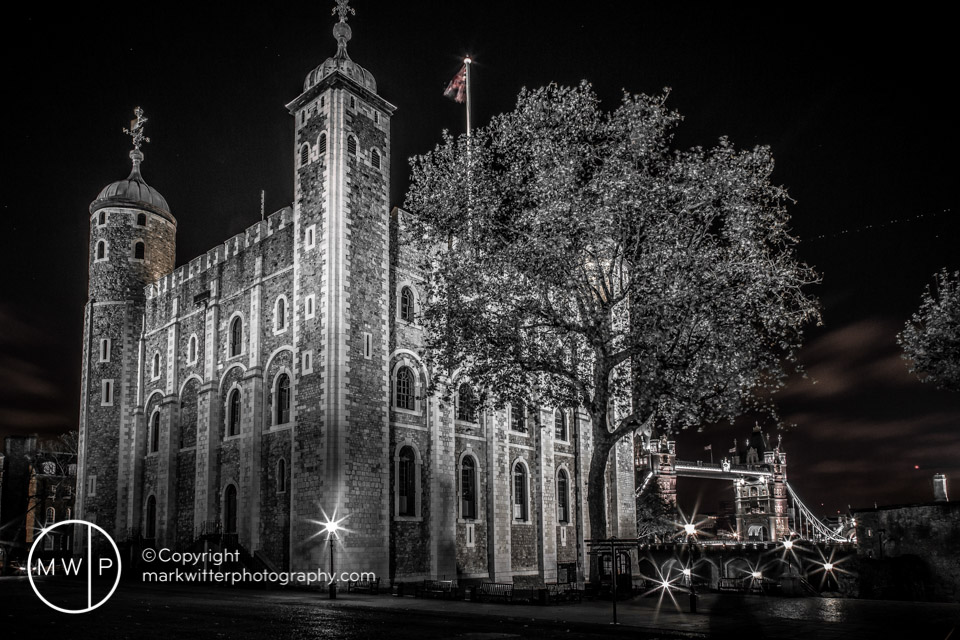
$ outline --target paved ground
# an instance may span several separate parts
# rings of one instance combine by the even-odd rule
[[[641,639],[687,637],[758,639],[769,638],[826,640],[854,638],[960,640],[960,604],[933,604],[809,598],[795,599],[707,594],[700,598],[697,614],[686,613],[687,598],[680,600],[682,612],[667,598],[638,598],[618,604],[620,626],[611,625],[611,604],[608,600],[549,606],[487,604],[348,594],[332,602],[322,593],[301,591],[270,591],[221,587],[183,587],[122,583],[112,598],[100,608],[88,614],[66,615],[50,610],[37,599],[25,578],[4,578],[0,580],[0,638],[35,637],[117,639],[181,638],[251,639],[260,638],[294,639],[331,638],[349,640],[364,638],[492,640],[502,638],[556,638],[581,639],[623,637]],[[44,595],[71,588],[58,584],[44,587]]]

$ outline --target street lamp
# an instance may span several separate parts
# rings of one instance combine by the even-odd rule
[[[339,537],[338,532],[343,528],[339,526],[340,520],[332,519],[328,519],[323,525],[323,530],[327,535],[327,540],[330,550],[330,572],[329,595],[329,599],[336,599],[337,595],[337,586],[335,570],[334,553],[335,542]]]

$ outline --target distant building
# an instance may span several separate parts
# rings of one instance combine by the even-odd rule
[[[0,566],[12,560],[26,560],[30,549],[42,529],[56,522],[73,518],[77,467],[76,453],[52,451],[42,443],[38,445],[37,435],[26,436],[6,436],[4,446],[5,452],[0,455]],[[72,534],[59,530],[44,536],[43,544],[38,550],[39,558],[71,554]]]

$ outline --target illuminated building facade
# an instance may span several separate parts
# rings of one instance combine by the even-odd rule
[[[294,202],[225,242],[175,269],[176,220],[166,200],[142,178],[143,113],[130,132],[134,139],[131,176],[107,186],[90,206],[90,285],[85,316],[78,516],[105,527],[119,542],[184,549],[209,533],[229,537],[269,569],[328,569],[322,522],[345,517],[337,552],[337,571],[371,571],[394,580],[433,577],[549,581],[583,561],[583,539],[589,535],[580,462],[590,455],[589,431],[574,412],[518,407],[479,413],[469,381],[452,378],[453,403],[425,394],[432,376],[421,360],[422,329],[417,320],[423,279],[414,257],[396,242],[405,213],[389,207],[390,123],[395,107],[378,94],[374,76],[349,58],[346,2],[338,2],[337,52],[307,75],[302,93],[287,105],[296,127]],[[624,442],[612,456],[609,491],[611,535],[635,537],[632,443]]]

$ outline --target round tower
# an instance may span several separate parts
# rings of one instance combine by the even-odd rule
[[[128,467],[121,455],[135,432],[138,380],[140,366],[139,339],[143,326],[145,287],[174,268],[176,222],[163,195],[144,181],[140,171],[144,156],[139,146],[150,140],[143,135],[144,112],[138,107],[135,111],[137,118],[125,132],[133,137],[132,168],[128,178],[107,185],[90,205],[89,272],[88,301],[85,308],[77,504],[78,517],[99,524],[120,541],[130,533],[118,530],[123,519],[119,511],[126,508],[125,493],[133,489],[135,480],[124,470]]]

